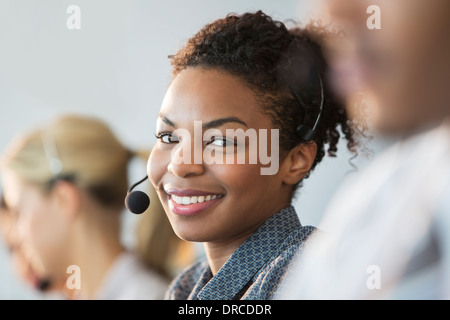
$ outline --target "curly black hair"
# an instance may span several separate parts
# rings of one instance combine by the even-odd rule
[[[227,72],[243,80],[255,93],[263,111],[270,115],[275,128],[280,129],[280,152],[287,152],[300,143],[310,143],[301,139],[296,129],[302,124],[312,127],[319,115],[321,100],[321,82],[324,91],[323,112],[313,140],[317,145],[317,153],[310,173],[323,158],[327,152],[329,156],[336,156],[337,147],[340,137],[339,127],[346,139],[348,149],[356,154],[357,141],[353,138],[355,131],[342,102],[333,92],[327,80],[328,66],[321,47],[321,41],[329,31],[313,23],[304,28],[295,27],[289,30],[281,21],[276,21],[261,11],[239,15],[232,14],[205,26],[187,42],[185,46],[173,56],[170,56],[173,69],[173,77],[188,67],[199,67],[217,69]]]

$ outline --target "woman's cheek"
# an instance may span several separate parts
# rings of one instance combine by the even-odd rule
[[[261,178],[260,171],[260,165],[254,164],[225,164],[221,165],[216,165],[210,168],[210,170],[226,189],[230,192],[241,194],[250,192],[258,186],[258,182]]]
[[[167,167],[170,162],[170,151],[169,153],[165,150],[161,150],[155,147],[152,151],[147,164],[147,173],[151,182],[156,189],[163,176],[167,170]]]
[[[40,254],[48,250],[52,247],[51,240],[59,242],[59,239],[51,239],[53,235],[57,233],[57,230],[61,229],[62,226],[55,225],[55,221],[52,221],[52,219],[47,219],[45,211],[41,209],[31,214],[29,220],[27,229],[29,230],[31,244],[36,250]]]

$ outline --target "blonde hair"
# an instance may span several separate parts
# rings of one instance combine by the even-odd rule
[[[196,258],[196,254],[194,246],[190,243],[180,239],[174,232],[167,217],[155,190],[152,187],[149,193],[151,201],[149,210],[152,214],[143,214],[138,224],[137,231],[137,244],[136,251],[144,262],[162,275],[169,279],[173,278],[177,274],[188,265],[192,264]]]
[[[61,117],[46,127],[38,129],[24,136],[19,136],[6,151],[2,163],[2,167],[9,169],[24,181],[37,184],[45,184],[59,177],[72,177],[77,186],[88,191],[103,204],[117,207],[123,205],[123,197],[126,193],[128,181],[127,174],[127,165],[132,155],[121,143],[107,125],[98,119],[79,116],[70,115]],[[61,165],[58,172],[52,171],[52,162],[56,157]],[[53,154],[49,154],[48,146],[51,146]]]
[[[124,200],[128,187],[128,163],[134,156],[146,160],[150,153],[146,151],[136,152],[130,152],[116,137],[106,124],[97,119],[73,115],[68,115],[58,119],[46,127],[17,138],[6,151],[1,163],[1,168],[10,170],[25,182],[41,185],[45,185],[55,179],[69,177],[73,177],[75,185],[87,191],[103,205],[120,209],[124,207]],[[156,194],[154,189],[150,186],[151,206],[142,216],[138,226],[137,235],[137,252],[141,259],[150,267],[168,278],[172,277],[179,264],[190,260],[184,256],[190,257],[190,250],[179,250],[187,245],[175,235]],[[55,171],[54,160],[58,160],[60,166]],[[183,252],[181,261],[179,252]]]

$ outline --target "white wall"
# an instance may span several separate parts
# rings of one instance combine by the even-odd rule
[[[15,134],[41,123],[58,114],[69,112],[83,113],[98,116],[106,120],[125,143],[134,148],[150,147],[154,142],[155,119],[170,78],[170,65],[167,56],[173,53],[203,25],[231,12],[241,13],[261,9],[276,19],[283,20],[307,16],[315,0],[222,0],[218,1],[204,0],[175,1],[131,0],[0,0],[0,150],[4,149]],[[295,203],[303,224],[317,224],[329,198],[343,177],[351,168],[348,164],[349,155],[344,153],[337,158],[324,161],[305,184],[299,199]],[[15,298],[34,298],[38,297],[22,286],[13,276],[5,249],[0,244],[0,299]],[[66,26],[66,7],[76,3],[81,9],[81,30],[68,30]]]

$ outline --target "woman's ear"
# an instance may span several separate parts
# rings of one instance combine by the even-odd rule
[[[317,144],[314,142],[307,143],[302,143],[291,149],[283,161],[282,165],[283,179],[283,183],[290,185],[295,185],[305,177],[310,170],[314,162],[316,156],[317,150]]]
[[[69,219],[75,218],[80,210],[81,204],[81,196],[80,192],[77,187],[73,184],[69,182],[61,180],[56,183],[53,188],[51,196],[52,196],[54,203],[63,214]]]

